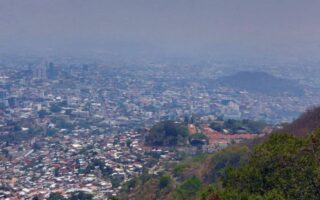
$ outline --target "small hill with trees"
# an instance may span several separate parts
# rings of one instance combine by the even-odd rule
[[[145,141],[146,144],[152,146],[175,146],[184,145],[188,143],[188,135],[189,135],[187,126],[184,124],[171,121],[165,121],[157,124],[152,127],[148,135],[146,136]]]

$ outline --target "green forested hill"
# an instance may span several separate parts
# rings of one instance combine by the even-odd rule
[[[147,145],[156,146],[170,146],[185,145],[188,141],[188,130],[186,125],[181,123],[176,123],[172,121],[165,121],[157,124],[151,128],[150,133],[146,136],[145,141]]]

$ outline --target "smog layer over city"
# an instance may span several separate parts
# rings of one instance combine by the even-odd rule
[[[34,200],[88,200],[92,199],[165,200],[183,200],[320,199],[320,106],[320,0],[89,0],[0,0],[0,199],[9,200],[29,199]]]

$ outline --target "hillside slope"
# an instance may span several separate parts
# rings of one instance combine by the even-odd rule
[[[297,119],[295,120],[291,123],[285,126],[281,132],[284,132],[292,134],[298,136],[304,136],[314,131],[319,128],[320,128],[320,107],[316,107],[308,110]]]
[[[247,143],[233,145],[223,150],[213,154],[202,155],[184,160],[180,162],[168,164],[163,172],[157,175],[150,175],[146,174],[134,180],[125,187],[120,195],[121,199],[193,199],[223,200],[244,199],[320,199],[320,131],[314,131],[320,127],[320,108],[315,108],[305,113],[291,124],[287,126],[282,130],[274,133],[270,137]]]

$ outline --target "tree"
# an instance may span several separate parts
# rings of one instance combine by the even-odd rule
[[[260,199],[271,199],[275,197],[278,199],[320,199],[320,163],[318,159],[320,156],[320,130],[318,132],[306,138],[299,138],[286,134],[274,134],[264,143],[256,147],[248,162],[237,168],[231,167],[226,168],[222,180],[223,190],[218,191],[219,199],[229,199],[230,194],[245,195],[248,197],[260,197]]]
[[[91,200],[93,199],[93,195],[85,192],[83,191],[75,191],[77,192],[73,192],[71,195],[70,200]]]
[[[60,176],[60,172],[59,168],[54,168],[54,169],[53,173],[54,177],[59,177]]]
[[[189,178],[178,187],[176,191],[175,199],[194,199],[194,198],[199,190],[200,190],[202,186],[202,182],[201,181],[198,177],[193,176]]]
[[[201,133],[196,133],[198,134],[191,135],[189,138],[190,144],[194,146],[204,145],[208,143],[208,139],[207,136]]]
[[[51,192],[48,198],[48,200],[67,200],[64,196],[57,192],[53,192],[52,194]]]
[[[34,200],[39,200],[41,199],[37,196],[35,196],[31,199]]]
[[[159,184],[159,188],[162,189],[163,189],[169,186],[171,182],[171,177],[168,175],[164,175],[160,177]]]
[[[172,121],[165,121],[157,124],[152,127],[149,133],[146,137],[146,144],[150,145],[159,146],[170,146],[183,145],[187,144],[188,135],[188,130],[185,124],[180,123],[176,123]]]
[[[55,104],[51,104],[50,109],[51,112],[56,113],[61,112],[62,108],[58,105],[54,103]]]
[[[35,151],[37,151],[41,149],[41,146],[37,143],[36,142],[32,144],[32,149]]]
[[[131,146],[132,141],[129,139],[127,139],[126,142],[126,146],[129,147]]]
[[[43,119],[44,117],[48,115],[47,111],[42,109],[43,110],[38,111],[38,114],[39,118]]]

